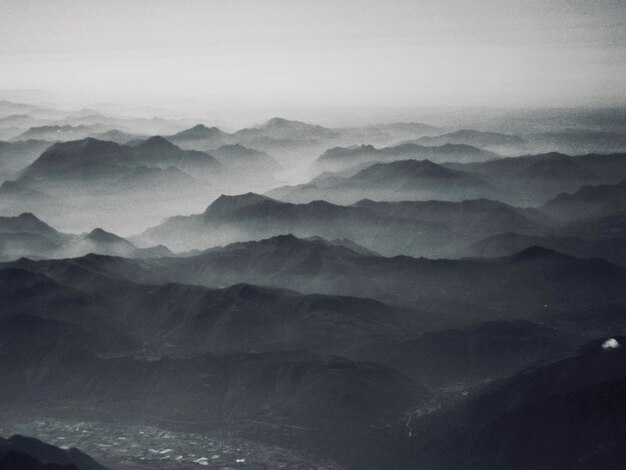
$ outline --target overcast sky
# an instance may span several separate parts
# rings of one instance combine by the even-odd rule
[[[624,0],[498,0],[381,0],[361,1],[235,0],[195,1],[173,0],[88,0],[64,1],[0,0],[0,89],[45,89],[90,102],[105,100],[131,100],[137,104],[168,105],[172,102],[221,107],[312,106],[323,107],[430,106],[483,105],[490,106],[623,104],[626,85],[626,8]]]

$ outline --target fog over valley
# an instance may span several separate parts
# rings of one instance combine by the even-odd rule
[[[626,11],[620,1],[362,1],[191,1],[0,1],[0,470],[176,470],[209,469],[406,470],[622,469],[626,458],[626,77]]]

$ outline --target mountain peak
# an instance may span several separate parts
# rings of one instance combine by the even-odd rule
[[[285,137],[290,137],[284,133],[288,132],[298,134],[304,134],[299,137],[310,137],[314,136],[319,137],[332,137],[337,135],[335,131],[332,130],[319,125],[293,120],[289,120],[275,116],[256,128],[258,130],[264,130]]]
[[[21,232],[34,233],[45,235],[58,235],[58,232],[53,228],[38,218],[33,214],[28,211],[17,216],[0,217],[0,232],[15,233]]]
[[[534,245],[525,249],[520,252],[513,255],[509,258],[515,261],[523,261],[527,260],[540,258],[553,255],[562,255],[554,250],[549,249],[538,245]]]
[[[179,148],[164,137],[158,135],[149,138],[141,142],[137,147],[141,148],[150,149],[166,149]]]
[[[90,233],[85,236],[85,238],[96,242],[103,243],[111,243],[122,242],[129,243],[125,239],[114,234],[106,231],[101,228],[94,228]]]
[[[191,139],[206,139],[218,137],[225,135],[223,131],[216,127],[208,127],[203,124],[198,124],[188,129],[183,131],[182,131],[172,136],[176,138]]]
[[[25,212],[18,215],[18,219],[26,221],[29,221],[43,223],[41,220],[36,217],[33,213],[29,212]]]
[[[365,255],[361,250],[357,251],[350,247],[340,243],[332,243],[320,237],[304,238],[299,238],[291,233],[287,233],[260,240],[253,241],[237,242],[231,244],[223,247],[209,249],[205,253],[210,253],[215,250],[236,251],[243,250],[254,254],[281,252],[298,253],[297,258],[301,261],[312,255],[317,256],[326,256],[330,259],[334,259],[338,257],[361,257]]]
[[[262,126],[263,127],[283,127],[295,123],[301,124],[300,122],[296,121],[291,121],[284,118],[278,117],[274,117],[265,122]]]
[[[394,176],[407,177],[451,177],[456,175],[456,172],[436,164],[431,161],[427,160],[402,160],[389,163],[376,163],[356,174],[355,177],[361,178]]]
[[[234,143],[236,144],[232,144],[224,145],[218,148],[218,150],[235,151],[243,151],[248,152],[253,150],[240,144],[241,143]]]
[[[59,154],[68,155],[89,154],[91,155],[117,152],[124,147],[114,142],[96,139],[92,137],[86,137],[88,138],[73,141],[61,142],[54,144],[45,151],[40,158],[50,154]]]
[[[223,194],[211,203],[204,213],[205,217],[222,217],[230,215],[240,209],[246,207],[269,201],[276,201],[268,197],[251,192],[238,195],[225,195]]]

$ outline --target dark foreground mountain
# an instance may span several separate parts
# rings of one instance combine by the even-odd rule
[[[357,363],[338,358],[325,359],[306,352],[290,351],[275,353],[241,353],[226,355],[205,355],[175,359],[166,358],[149,360],[130,357],[101,358],[86,351],[76,350],[62,358],[48,356],[18,368],[13,365],[14,356],[5,353],[0,363],[2,388],[1,399],[15,408],[32,407],[35,402],[48,412],[55,411],[69,417],[80,418],[84,409],[99,413],[110,419],[132,419],[139,423],[149,415],[164,422],[193,423],[196,431],[211,430],[217,426],[263,441],[269,441],[288,447],[305,447],[358,468],[377,468],[388,465],[395,455],[390,453],[404,412],[427,397],[425,390],[397,372],[371,363]],[[68,402],[74,403],[70,410],[65,406]]]
[[[492,458],[503,453],[507,463],[522,458],[531,468],[551,468],[541,462],[560,429],[559,424],[576,420],[567,436],[593,436],[597,443],[575,448],[582,452],[605,441],[603,435],[621,437],[624,433],[614,426],[622,420],[607,413],[619,409],[623,386],[611,392],[612,381],[624,374],[623,359],[607,364],[592,358],[588,363],[567,359],[536,368],[490,387],[448,410],[419,419],[420,410],[430,409],[439,396],[428,394],[420,382],[438,385],[502,377],[536,361],[568,352],[568,339],[554,330],[525,322],[492,322],[474,327],[411,335],[406,329],[408,313],[361,299],[304,296],[250,286],[238,286],[218,291],[182,285],[144,286],[124,280],[114,272],[115,258],[86,259],[35,262],[23,260],[20,264],[44,270],[67,283],[66,287],[30,271],[0,270],[2,304],[7,316],[0,320],[0,400],[17,410],[37,404],[47,411],[80,419],[85,409],[113,419],[121,417],[139,422],[149,416],[181,426],[189,422],[197,430],[221,427],[258,440],[311,449],[354,468],[460,468],[492,468]],[[116,342],[103,338],[104,327],[93,328],[94,316],[145,339],[152,337],[157,344],[190,345],[196,337],[202,346],[222,341],[230,348],[274,349],[270,352],[230,352],[173,358],[119,354],[126,349],[120,344],[115,355],[105,354]],[[280,332],[276,344],[330,351],[308,337],[342,346],[335,351],[364,358],[368,353],[378,364],[277,348],[265,341],[272,331]],[[548,441],[542,445],[518,436],[529,428]],[[618,351],[613,341],[593,346],[607,354]],[[554,459],[561,458],[574,442],[567,441]],[[41,318],[40,305],[48,305],[48,318]],[[539,449],[531,458],[518,449]],[[399,335],[397,325],[402,325],[409,338]],[[92,325],[90,334],[78,324]],[[66,308],[79,307],[74,317]],[[410,454],[399,451],[406,442]],[[620,446],[608,446],[608,455]],[[29,303],[36,315],[26,313]],[[452,449],[459,448],[458,462]]]
[[[0,470],[105,470],[107,469],[76,448],[65,450],[29,437],[15,435],[7,439],[0,437]]]
[[[259,242],[239,243],[186,258],[130,259],[93,255],[72,259],[35,261],[23,259],[0,268],[0,400],[15,409],[38,407],[64,416],[82,419],[86,410],[115,420],[122,417],[140,422],[148,417],[201,431],[218,428],[288,447],[304,447],[354,468],[416,468],[416,462],[428,468],[453,467],[437,452],[451,441],[446,427],[461,421],[455,407],[448,413],[416,418],[423,410],[430,410],[447,392],[436,387],[463,387],[480,380],[501,378],[537,361],[568,353],[577,335],[523,321],[500,321],[467,327],[463,324],[519,316],[547,322],[558,314],[559,329],[564,313],[583,308],[598,312],[604,304],[624,305],[626,272],[600,260],[582,260],[535,248],[510,257],[493,260],[429,260],[404,257],[386,258],[319,240],[302,240],[286,235]],[[228,283],[234,278],[253,277],[267,284],[298,284],[305,291],[351,290],[424,306],[438,305],[441,310],[427,313],[360,298],[298,293],[278,289],[240,284],[221,289],[207,289],[196,285]],[[458,432],[483,433],[481,422],[472,422]],[[596,400],[575,402],[578,409],[597,406]],[[169,283],[172,279],[191,281],[195,286]],[[551,389],[566,393],[567,387],[559,382]],[[518,403],[507,395],[495,403]],[[435,387],[430,394],[421,383]],[[423,435],[430,441],[407,436]]]
[[[460,329],[450,329],[427,332],[415,337],[389,340],[379,337],[358,344],[353,354],[365,360],[371,360],[401,371],[410,377],[432,386],[444,386],[452,384],[469,383],[508,376],[535,362],[558,357],[572,352],[572,344],[575,340],[552,328],[521,320],[515,321],[492,321]]]
[[[582,469],[621,469],[626,455],[626,431],[623,426],[626,419],[626,353],[623,345],[626,338],[616,337],[593,341],[575,355],[528,369],[508,379],[493,385],[452,409],[414,421],[412,444],[415,460],[409,468],[473,469],[486,468]]]
[[[198,282],[209,285],[219,282],[253,282],[292,288],[306,292],[320,292],[359,295],[366,291],[370,297],[401,303],[423,301],[430,299],[455,299],[513,315],[529,315],[550,308],[564,308],[568,306],[597,304],[598,300],[624,302],[624,271],[607,262],[599,260],[582,260],[544,249],[532,248],[511,257],[492,260],[432,260],[403,257],[388,258],[363,256],[344,248],[330,248],[322,244],[289,237],[277,237],[265,241],[234,244],[223,248],[213,249],[199,256],[166,262],[171,274],[182,277],[187,282]]]
[[[292,289],[302,292],[360,296],[365,292],[368,297],[401,305],[421,305],[424,310],[432,311],[437,305],[459,321],[476,321],[506,317],[530,317],[552,311],[595,306],[605,303],[622,304],[626,299],[626,272],[608,262],[597,259],[580,259],[542,248],[533,247],[509,257],[491,259],[437,260],[399,256],[389,258],[369,255],[317,240],[304,240],[288,235],[255,242],[244,242],[207,250],[201,254],[189,257],[127,260],[104,257],[85,258],[97,270],[99,265],[106,267],[108,275],[125,276],[143,276],[152,284],[157,279],[216,287],[243,282]],[[27,264],[20,262],[13,265],[48,273],[50,269],[61,269],[68,262],[61,260]],[[471,305],[476,309],[471,316],[464,309]],[[456,310],[449,307],[458,301]]]
[[[373,300],[353,297],[313,294],[305,295],[288,291],[240,284],[220,289],[211,289],[178,284],[151,285],[138,284],[98,265],[94,256],[70,261],[30,262],[25,260],[15,263],[31,270],[9,268],[0,271],[0,294],[4,304],[0,309],[0,321],[4,329],[0,333],[0,343],[19,349],[19,338],[23,339],[30,329],[32,338],[41,332],[40,349],[73,348],[90,344],[94,351],[127,351],[134,348],[155,352],[185,353],[301,349],[327,354],[343,354],[361,341],[375,335],[383,337],[400,337],[435,327],[440,320],[426,313],[392,306]],[[71,328],[81,330],[86,341],[76,344],[61,340]],[[140,279],[139,268],[135,267],[134,278]],[[48,327],[50,336],[44,336]],[[38,270],[49,275],[32,272]]]

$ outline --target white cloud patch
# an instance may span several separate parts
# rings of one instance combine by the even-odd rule
[[[602,345],[602,348],[606,350],[609,349],[615,349],[619,347],[620,347],[620,343],[615,339],[613,338],[609,338],[611,339],[607,339]]]

